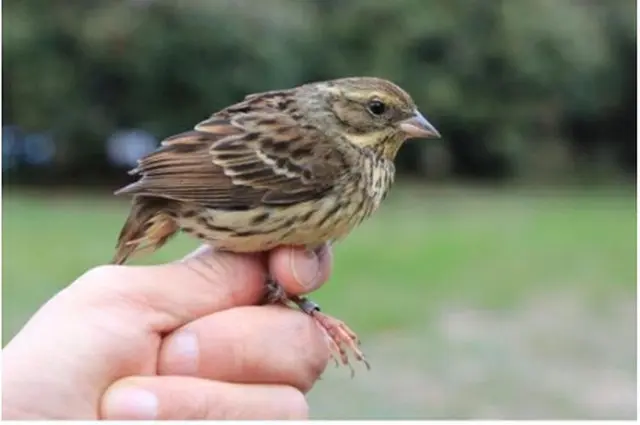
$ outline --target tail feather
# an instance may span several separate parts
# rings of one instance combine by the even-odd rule
[[[133,201],[132,207],[128,217],[119,235],[115,254],[112,260],[112,264],[123,264],[133,255],[147,250],[155,251],[167,242],[170,238],[176,234],[179,228],[174,219],[170,214],[172,201],[166,199],[136,196]]]

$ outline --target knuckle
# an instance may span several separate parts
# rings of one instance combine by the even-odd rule
[[[107,297],[111,291],[108,290],[113,282],[122,279],[125,272],[125,267],[116,265],[101,265],[90,269],[83,274],[70,285],[66,290],[71,293],[85,297],[89,300],[96,299],[103,297]]]
[[[134,290],[135,286],[130,284],[133,277],[129,266],[115,265],[100,265],[89,270],[82,275],[71,285],[68,288],[74,296],[80,297],[84,300],[83,307],[89,309],[105,309],[117,308],[122,306],[131,307],[138,309],[146,308],[144,300],[142,295]]]

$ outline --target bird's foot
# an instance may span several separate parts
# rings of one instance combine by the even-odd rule
[[[331,355],[337,367],[341,364],[350,368],[352,378],[355,372],[349,360],[348,351],[352,352],[355,359],[364,363],[367,369],[371,367],[359,347],[360,343],[358,336],[342,321],[320,312],[320,308],[318,304],[305,297],[295,296],[288,295],[284,289],[278,282],[273,279],[269,278],[266,283],[266,292],[263,300],[263,304],[280,304],[287,305],[291,302],[295,303],[301,310],[313,318],[327,337],[330,347]]]
[[[267,278],[265,286],[266,291],[263,299],[262,304],[279,304],[281,303],[287,305],[288,299],[286,292],[282,286],[278,282],[271,278]]]
[[[293,296],[288,298],[298,305],[300,309],[311,316],[321,328],[328,338],[332,357],[337,366],[340,364],[350,367],[352,378],[355,372],[349,360],[348,349],[352,352],[355,359],[364,363],[367,369],[371,367],[359,347],[360,343],[358,336],[342,321],[320,312],[319,306],[314,302],[304,297]]]

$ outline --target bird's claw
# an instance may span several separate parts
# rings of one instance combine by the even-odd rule
[[[351,364],[345,346],[352,352],[355,359],[364,363],[365,367],[370,371],[370,364],[366,359],[364,353],[359,349],[360,341],[356,334],[342,321],[326,315],[315,310],[311,315],[316,321],[327,336],[332,357],[337,366],[339,363],[350,368],[352,379],[355,375],[355,371]]]

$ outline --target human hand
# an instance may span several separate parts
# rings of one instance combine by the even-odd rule
[[[264,281],[267,271],[292,294],[302,294],[315,289],[327,279],[331,269],[331,253],[328,247],[313,258],[302,250],[283,247],[271,252],[267,261],[263,255],[239,255],[216,252],[204,247],[182,261],[159,266],[101,266],[89,271],[46,303],[3,350],[3,418],[10,419],[257,419],[307,418],[308,408],[304,395],[326,367],[330,352],[325,337],[313,320],[300,311],[276,306],[254,306],[264,294]]]

